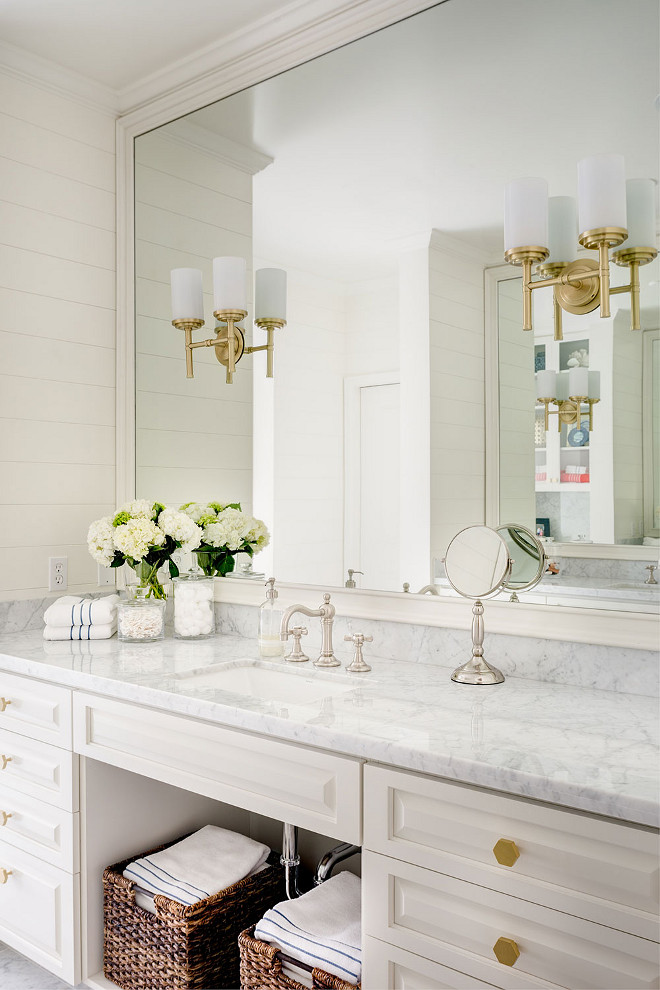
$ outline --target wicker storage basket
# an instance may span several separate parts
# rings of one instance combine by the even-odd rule
[[[284,896],[283,872],[277,854],[272,854],[265,869],[196,904],[187,906],[158,893],[154,898],[157,915],[151,914],[136,905],[134,893],[134,883],[123,876],[123,870],[136,856],[107,868],[104,872],[104,976],[125,990],[209,990],[235,990],[239,985],[239,962],[238,935],[247,925],[254,924]],[[147,856],[166,847],[161,846],[138,855]]]
[[[280,951],[273,946],[254,938],[254,925],[241,933],[238,940],[240,951],[240,990],[308,990],[304,985],[283,974]],[[352,984],[315,967],[311,973],[314,987],[320,990],[360,990],[361,984]]]

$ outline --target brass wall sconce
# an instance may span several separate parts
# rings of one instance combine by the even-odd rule
[[[588,416],[590,433],[593,429],[593,406],[600,401],[600,373],[583,368],[575,368],[566,373],[545,370],[537,373],[536,378],[537,401],[545,406],[545,431],[549,431],[549,417],[553,414],[557,415],[557,430],[561,431],[561,425],[581,427],[583,416]],[[556,409],[549,408],[554,404]]]
[[[213,260],[214,287],[214,316],[217,322],[215,336],[201,341],[193,341],[193,332],[204,326],[202,272],[196,269],[173,269],[171,275],[173,325],[185,332],[186,377],[194,378],[193,351],[201,347],[214,347],[217,360],[226,367],[226,384],[232,384],[236,365],[244,355],[266,351],[266,377],[273,378],[274,330],[286,326],[286,272],[279,269],[261,269],[256,272],[255,283],[255,324],[267,332],[267,343],[259,346],[245,346],[245,330],[239,324],[247,317],[246,298],[246,264],[244,258],[220,257]]]
[[[554,299],[554,340],[563,340],[562,311],[580,315],[592,312],[600,306],[600,318],[610,317],[610,295],[631,293],[631,330],[641,330],[639,267],[652,261],[657,255],[655,231],[655,183],[653,179],[633,179],[626,183],[623,155],[598,155],[578,162],[578,205],[572,197],[548,197],[547,181],[541,178],[522,178],[509,183],[506,188],[505,225],[505,261],[523,268],[523,330],[532,330],[532,293],[534,289],[552,287]],[[610,286],[610,250],[624,244],[611,255],[617,265],[630,268],[630,282],[623,286]],[[598,261],[587,258],[574,259],[577,241],[585,249],[598,251]],[[533,265],[538,278],[532,281]]]

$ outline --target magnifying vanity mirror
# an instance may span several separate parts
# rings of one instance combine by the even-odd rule
[[[512,523],[494,530],[484,526],[472,526],[461,531],[450,542],[444,562],[447,579],[456,592],[466,598],[474,599],[472,629],[472,656],[468,662],[454,671],[451,679],[459,683],[478,685],[501,684],[505,679],[501,671],[489,665],[484,658],[484,608],[482,600],[492,597],[504,589],[513,591],[517,601],[517,591],[532,588],[541,580],[546,558],[540,541],[524,527]]]
[[[618,607],[655,610],[644,567],[658,539],[657,489],[645,511],[642,482],[624,456],[634,446],[660,458],[650,409],[660,391],[657,372],[641,385],[642,362],[626,361],[627,374],[639,374],[638,407],[615,386],[603,386],[590,444],[571,448],[566,432],[548,438],[556,454],[558,483],[536,479],[545,463],[536,429],[534,373],[540,366],[539,344],[520,329],[519,281],[508,266],[489,345],[487,274],[501,265],[504,185],[524,173],[548,175],[552,194],[575,194],[575,160],[610,148],[623,152],[630,176],[657,173],[657,3],[638,0],[634,19],[622,3],[579,4],[558,0],[550,22],[544,6],[511,0],[506,19],[491,0],[451,0],[135,137],[135,463],[126,470],[132,494],[178,505],[191,501],[236,502],[266,522],[272,543],[255,561],[256,570],[275,573],[279,581],[328,587],[399,592],[402,586],[439,588],[438,609],[442,607],[442,561],[468,549],[451,537],[462,528],[488,521],[498,532],[477,526],[491,559],[485,588],[458,572],[466,594],[480,600],[503,588],[517,593],[543,574],[542,545],[532,536],[538,516],[546,517],[559,543],[563,532],[576,541],[575,557],[591,555],[582,502],[590,496],[594,518],[607,491],[613,520],[599,556],[641,596]],[[230,386],[211,348],[195,351],[194,379],[187,379],[180,332],[171,326],[169,278],[172,268],[199,268],[209,289],[213,257],[245,257],[249,287],[258,268],[284,268],[288,277],[287,324],[277,335],[274,379],[266,379],[263,354],[242,362]],[[618,72],[604,79],[589,117],[571,115],[559,99],[530,120],[527,90],[511,91],[510,64],[525,78],[543,78],[546,92],[582,91],[585,50],[618,51]],[[592,343],[566,317],[564,348],[545,346],[547,364],[587,349],[605,382],[621,349],[606,348],[598,314],[590,314]],[[657,260],[643,268],[641,341],[658,328]],[[248,289],[246,345],[265,344]],[[581,575],[570,594],[546,604],[599,605],[583,595]],[[211,292],[203,297],[207,327],[213,323]],[[545,328],[541,301],[534,300],[536,328]],[[525,526],[499,526],[500,518],[519,518]],[[571,469],[590,464],[590,479]],[[569,568],[563,561],[558,581],[567,581]],[[483,397],[490,387],[494,402],[488,410]],[[495,423],[492,443],[483,423]]]

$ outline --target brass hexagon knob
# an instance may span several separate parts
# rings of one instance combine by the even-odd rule
[[[493,947],[493,951],[496,957],[501,964],[509,966],[514,966],[520,955],[520,951],[516,942],[512,939],[504,937],[500,937]]]
[[[509,839],[500,838],[493,848],[494,855],[499,864],[509,867],[513,866],[516,861],[520,856],[520,852],[515,842]]]

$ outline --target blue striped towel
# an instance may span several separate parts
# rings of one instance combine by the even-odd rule
[[[114,594],[94,599],[77,596],[63,596],[52,603],[46,610],[44,614],[44,621],[49,627],[80,626],[86,626],[112,623],[116,618],[116,609],[119,598],[118,594]]]
[[[270,853],[269,847],[247,837],[216,826],[208,825],[172,846],[129,863],[123,872],[124,877],[134,882],[142,891],[152,895],[161,894],[187,905],[191,905],[225,889],[261,868]]]
[[[342,872],[297,899],[281,902],[267,912],[255,928],[255,937],[276,947],[291,958],[323,970],[353,984],[359,983],[361,978],[361,965],[360,880],[351,873]]]

